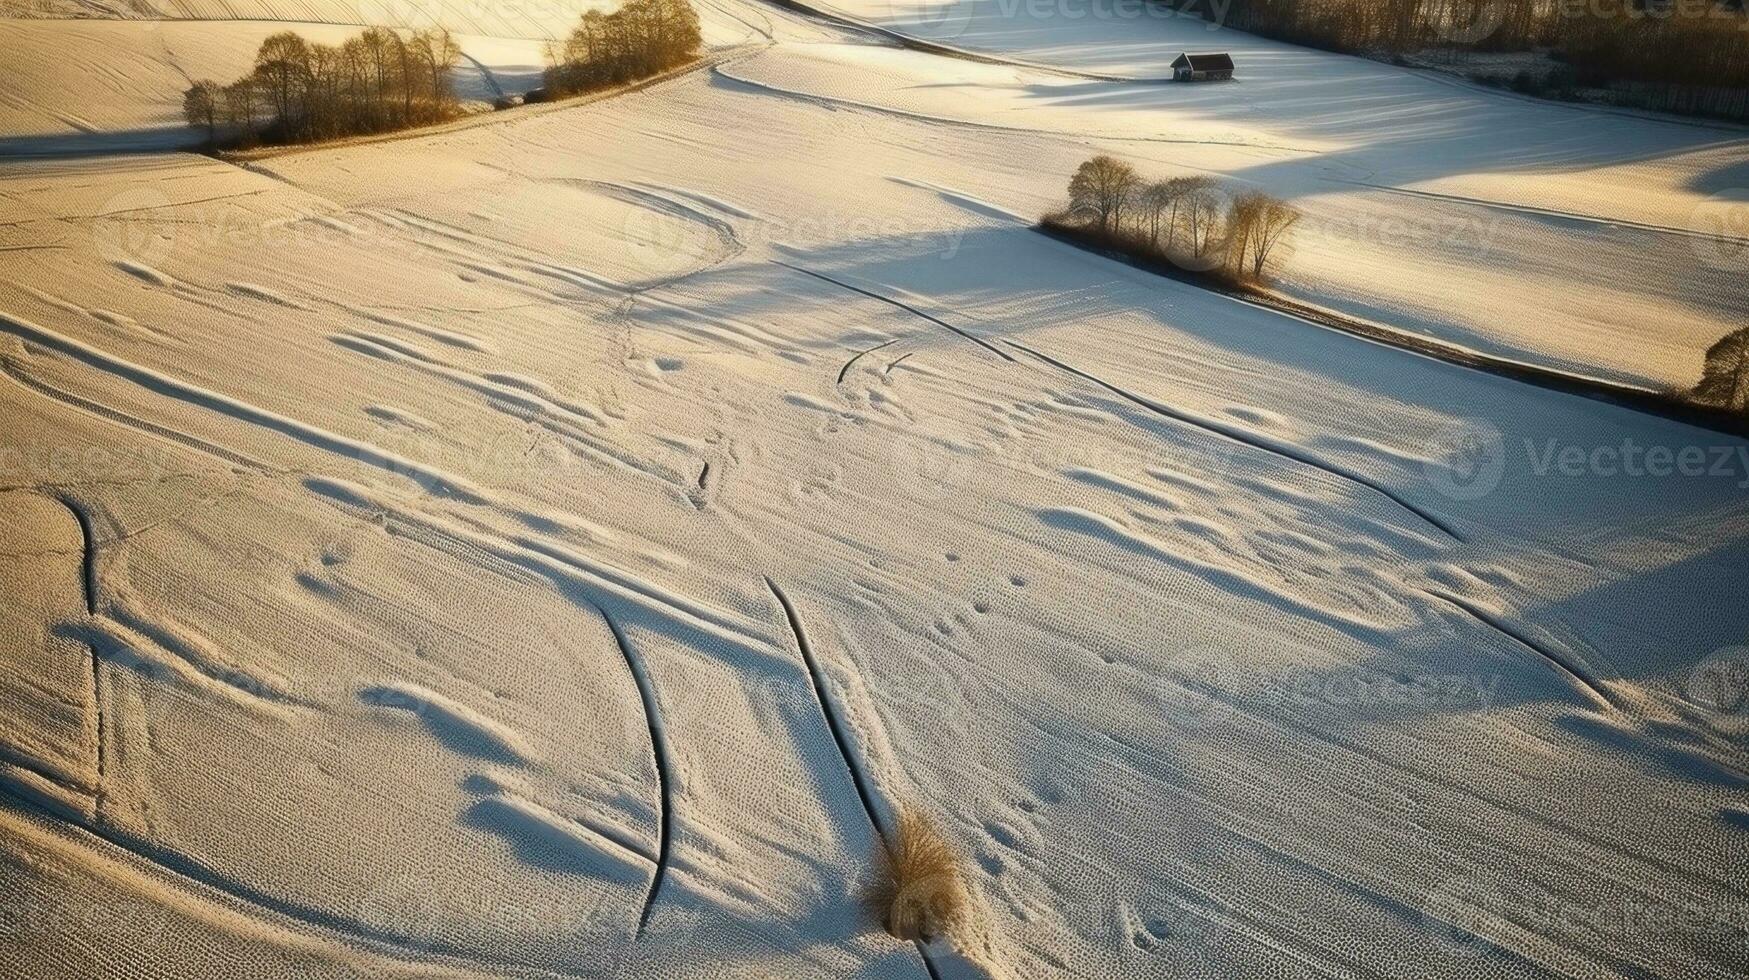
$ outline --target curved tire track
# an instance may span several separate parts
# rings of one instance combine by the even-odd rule
[[[774,263],[798,273],[817,279],[895,307],[948,330],[980,346],[1008,362],[1014,362],[1015,358],[988,341],[901,301],[884,295],[814,271],[773,258]]]
[[[669,754],[665,724],[659,708],[653,681],[642,658],[635,653],[622,629],[605,608],[597,606],[598,610],[613,637],[638,689],[650,737],[660,797],[657,823],[658,845],[654,871],[639,917],[637,935],[641,938],[645,931],[668,871],[671,851],[673,816],[672,760]]]
[[[1362,475],[1337,467],[1293,447],[1270,440],[1265,440],[1243,430],[1192,416],[1113,384],[1056,358],[1011,339],[1004,339],[1005,343],[1029,354],[1044,363],[1096,385],[1150,412],[1248,446],[1319,470],[1371,490],[1460,542],[1465,540],[1462,534],[1448,522],[1412,503],[1396,492]]]
[[[882,845],[890,850],[891,844],[886,830],[877,815],[870,779],[853,752],[842,721],[825,691],[824,676],[795,607],[789,598],[771,577],[766,576],[764,580],[780,607],[799,651],[818,705],[848,773],[867,817]],[[941,975],[925,944],[918,940],[915,945],[928,975],[934,980],[941,980]]]
[[[896,343],[899,338],[893,338],[875,346],[859,351],[843,364],[837,376],[836,383],[842,384],[849,370],[859,359],[868,354]]]
[[[1510,627],[1502,620],[1462,597],[1442,590],[1423,588],[1424,593],[1466,614],[1475,621],[1541,657],[1576,687],[1607,710],[1619,710],[1619,706],[1598,681],[1564,655],[1544,645],[1530,640],[1521,630]]]

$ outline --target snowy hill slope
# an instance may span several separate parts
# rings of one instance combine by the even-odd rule
[[[733,10],[779,38],[769,49],[617,99],[425,137],[233,164],[187,155],[16,160],[0,165],[0,613],[10,656],[0,690],[0,885],[0,972],[39,975],[928,976],[917,949],[886,937],[864,903],[877,836],[851,768],[872,784],[876,819],[907,803],[934,813],[961,851],[989,923],[983,958],[1011,977],[1738,975],[1746,966],[1741,858],[1749,817],[1742,692],[1749,443],[1321,331],[1065,247],[1026,228],[1095,145],[1159,165],[1272,176],[1306,203],[1419,222],[1447,202],[1320,182],[1339,136],[1199,111],[1166,120],[1160,92],[902,53],[750,5]],[[1608,276],[1632,249],[1587,225],[1503,217],[1546,267],[1521,271],[1542,335],[1493,322],[1476,280],[1502,261],[1412,242],[1294,286],[1326,296],[1367,289],[1475,327],[1487,342],[1625,374],[1675,376],[1640,320],[1594,314],[1610,348],[1573,336],[1555,295]],[[1741,287],[1663,272],[1620,287],[1656,319],[1702,336]],[[1703,453],[1701,473],[1631,471],[1601,452],[1631,445]],[[1311,243],[1294,262],[1331,269]]]

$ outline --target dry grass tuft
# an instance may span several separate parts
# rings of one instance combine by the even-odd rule
[[[900,939],[930,942],[950,932],[967,914],[969,899],[961,872],[959,855],[925,814],[911,808],[901,811],[895,831],[880,866],[880,882],[873,899],[883,916],[887,931]]]

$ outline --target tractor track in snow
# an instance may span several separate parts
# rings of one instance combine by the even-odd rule
[[[595,973],[558,971],[519,961],[483,955],[441,940],[407,936],[272,894],[238,880],[234,880],[195,858],[108,824],[89,825],[80,820],[72,820],[0,783],[0,808],[7,807],[39,820],[72,845],[108,850],[124,860],[146,866],[160,880],[183,891],[221,903],[246,916],[308,935],[324,935],[350,946],[363,948],[404,963],[465,968],[517,975],[555,977],[588,977]]]
[[[1005,361],[1014,362],[1015,358],[992,343],[964,329],[953,325],[906,303],[879,293],[781,260],[773,259],[774,263],[798,273],[826,282],[897,308],[943,328],[993,353]]]
[[[101,821],[105,779],[107,766],[105,744],[104,696],[102,682],[102,666],[95,642],[86,641],[85,645],[88,657],[90,694],[92,699],[94,718],[94,756],[95,776],[93,820]],[[89,512],[66,492],[58,492],[53,497],[70,512],[80,530],[81,538],[81,558],[80,567],[84,608],[88,615],[96,615],[98,607],[97,558],[97,539]]]
[[[842,723],[824,687],[824,676],[796,609],[787,595],[771,577],[765,576],[765,582],[780,606],[810,680],[812,690],[867,816],[877,833],[885,840],[886,833],[877,815],[873,792],[866,774],[857,762]]]
[[[62,390],[30,375],[12,357],[0,357],[0,370],[21,386],[40,395],[122,427],[160,438],[200,453],[214,457],[229,464],[258,472],[275,472],[279,469],[240,453],[164,426],[120,411],[100,402]]]
[[[672,763],[667,742],[666,727],[658,703],[653,680],[643,659],[634,652],[625,633],[604,607],[597,606],[637,686],[650,738],[659,791],[659,802],[655,867],[638,920],[637,936],[641,938],[645,932],[669,868],[672,839],[673,812]]]
[[[1371,479],[1346,469],[1334,466],[1298,449],[1238,428],[1183,412],[1114,384],[1047,354],[1011,339],[1004,342],[1055,368],[1092,383],[1149,412],[1270,454],[1302,464],[1368,489],[1385,498],[1461,543],[1465,537],[1449,523]]]
[[[877,345],[857,352],[843,364],[837,376],[836,383],[842,384],[850,368],[861,358],[867,354],[877,351],[897,342],[898,338],[893,338]]]
[[[96,615],[98,602],[96,563],[97,544],[93,523],[88,512],[69,495],[64,492],[54,494],[54,498],[71,513],[81,532],[82,544],[81,573],[84,606],[88,614]]]
[[[798,612],[788,596],[769,575],[763,579],[779,605],[802,660],[817,704],[852,782],[865,814],[882,845],[890,851],[891,846],[886,829],[879,818],[869,777],[852,749],[844,724],[826,691],[824,674],[806,634]],[[917,940],[914,944],[931,980],[941,980],[941,975],[924,944]]]
[[[477,505],[486,500],[464,481],[423,464],[393,455],[377,446],[339,434],[225,394],[195,385],[16,317],[0,314],[0,331],[48,349],[110,377],[128,382],[143,390],[243,423],[264,429],[330,455],[346,458],[413,480],[426,491]],[[22,377],[8,363],[7,372],[16,378]]]
[[[1619,711],[1619,705],[1590,673],[1573,663],[1570,658],[1528,638],[1521,630],[1510,627],[1500,619],[1468,600],[1443,590],[1422,588],[1422,592],[1466,614],[1472,619],[1542,658],[1572,684],[1608,710]]]
[[[1392,194],[1452,204],[1500,211],[1524,216],[1572,222],[1602,227],[1612,227],[1648,234],[1672,236],[1739,246],[1749,245],[1749,237],[1708,232],[1700,230],[1515,203],[1409,188],[1358,180],[1327,177],[1327,181],[1361,187]]]

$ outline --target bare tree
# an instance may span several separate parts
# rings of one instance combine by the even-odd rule
[[[267,37],[258,51],[254,74],[264,98],[289,139],[301,135],[311,75],[309,46],[301,36],[291,32],[282,32]]]
[[[208,143],[216,142],[218,126],[224,112],[224,90],[219,83],[207,79],[195,82],[185,93],[183,103],[184,115],[190,126],[204,128],[207,132]]]
[[[224,87],[223,92],[224,119],[226,127],[236,133],[245,144],[252,144],[257,138],[260,111],[262,100],[253,76],[243,78]]]
[[[1749,326],[1728,334],[1706,350],[1703,377],[1693,390],[1694,398],[1737,412],[1749,412]]]
[[[644,78],[695,59],[702,40],[697,14],[686,0],[629,0],[611,14],[592,9],[586,12],[563,45],[548,52],[552,64],[547,73],[547,86],[556,92],[575,93]]]
[[[401,39],[391,31],[379,27],[366,30],[356,38],[361,67],[368,84],[378,123],[385,126],[394,124],[393,115],[398,96],[398,89],[407,83],[401,73]]]
[[[1281,199],[1260,191],[1248,191],[1234,196],[1229,208],[1227,226],[1228,232],[1229,260],[1234,271],[1247,278],[1261,280],[1273,251],[1302,216],[1300,211]]]
[[[1166,215],[1176,199],[1176,192],[1170,181],[1154,181],[1143,186],[1137,194],[1137,203],[1142,219],[1146,224],[1149,241],[1157,249],[1160,245],[1160,237],[1163,224],[1162,220]]]
[[[1165,182],[1170,198],[1170,213],[1166,224],[1167,238],[1164,246],[1169,252],[1174,246],[1181,207],[1190,197],[1214,188],[1214,182],[1210,177],[1200,176],[1174,177]]]
[[[1069,183],[1069,195],[1072,209],[1078,211],[1090,210],[1098,216],[1101,230],[1108,233],[1119,227],[1124,209],[1141,185],[1141,178],[1131,165],[1108,155],[1101,154],[1082,163]]]
[[[1208,259],[1218,243],[1223,208],[1221,191],[1211,182],[1186,193],[1181,200],[1180,208],[1186,227],[1191,256],[1200,261]]]
[[[452,80],[455,62],[460,58],[460,47],[447,29],[439,28],[414,32],[408,44],[416,53],[418,63],[423,71],[425,83],[423,95],[429,102],[430,109],[428,114],[434,118],[441,118],[453,103]]]
[[[325,139],[386,130],[449,118],[457,111],[452,72],[461,50],[447,30],[415,31],[406,39],[386,28],[371,28],[337,46],[311,43],[291,31],[271,35],[260,45],[251,74],[228,86],[199,81],[185,93],[184,111],[191,125],[204,126],[212,139],[223,126],[244,143],[260,138],[283,142]]]

